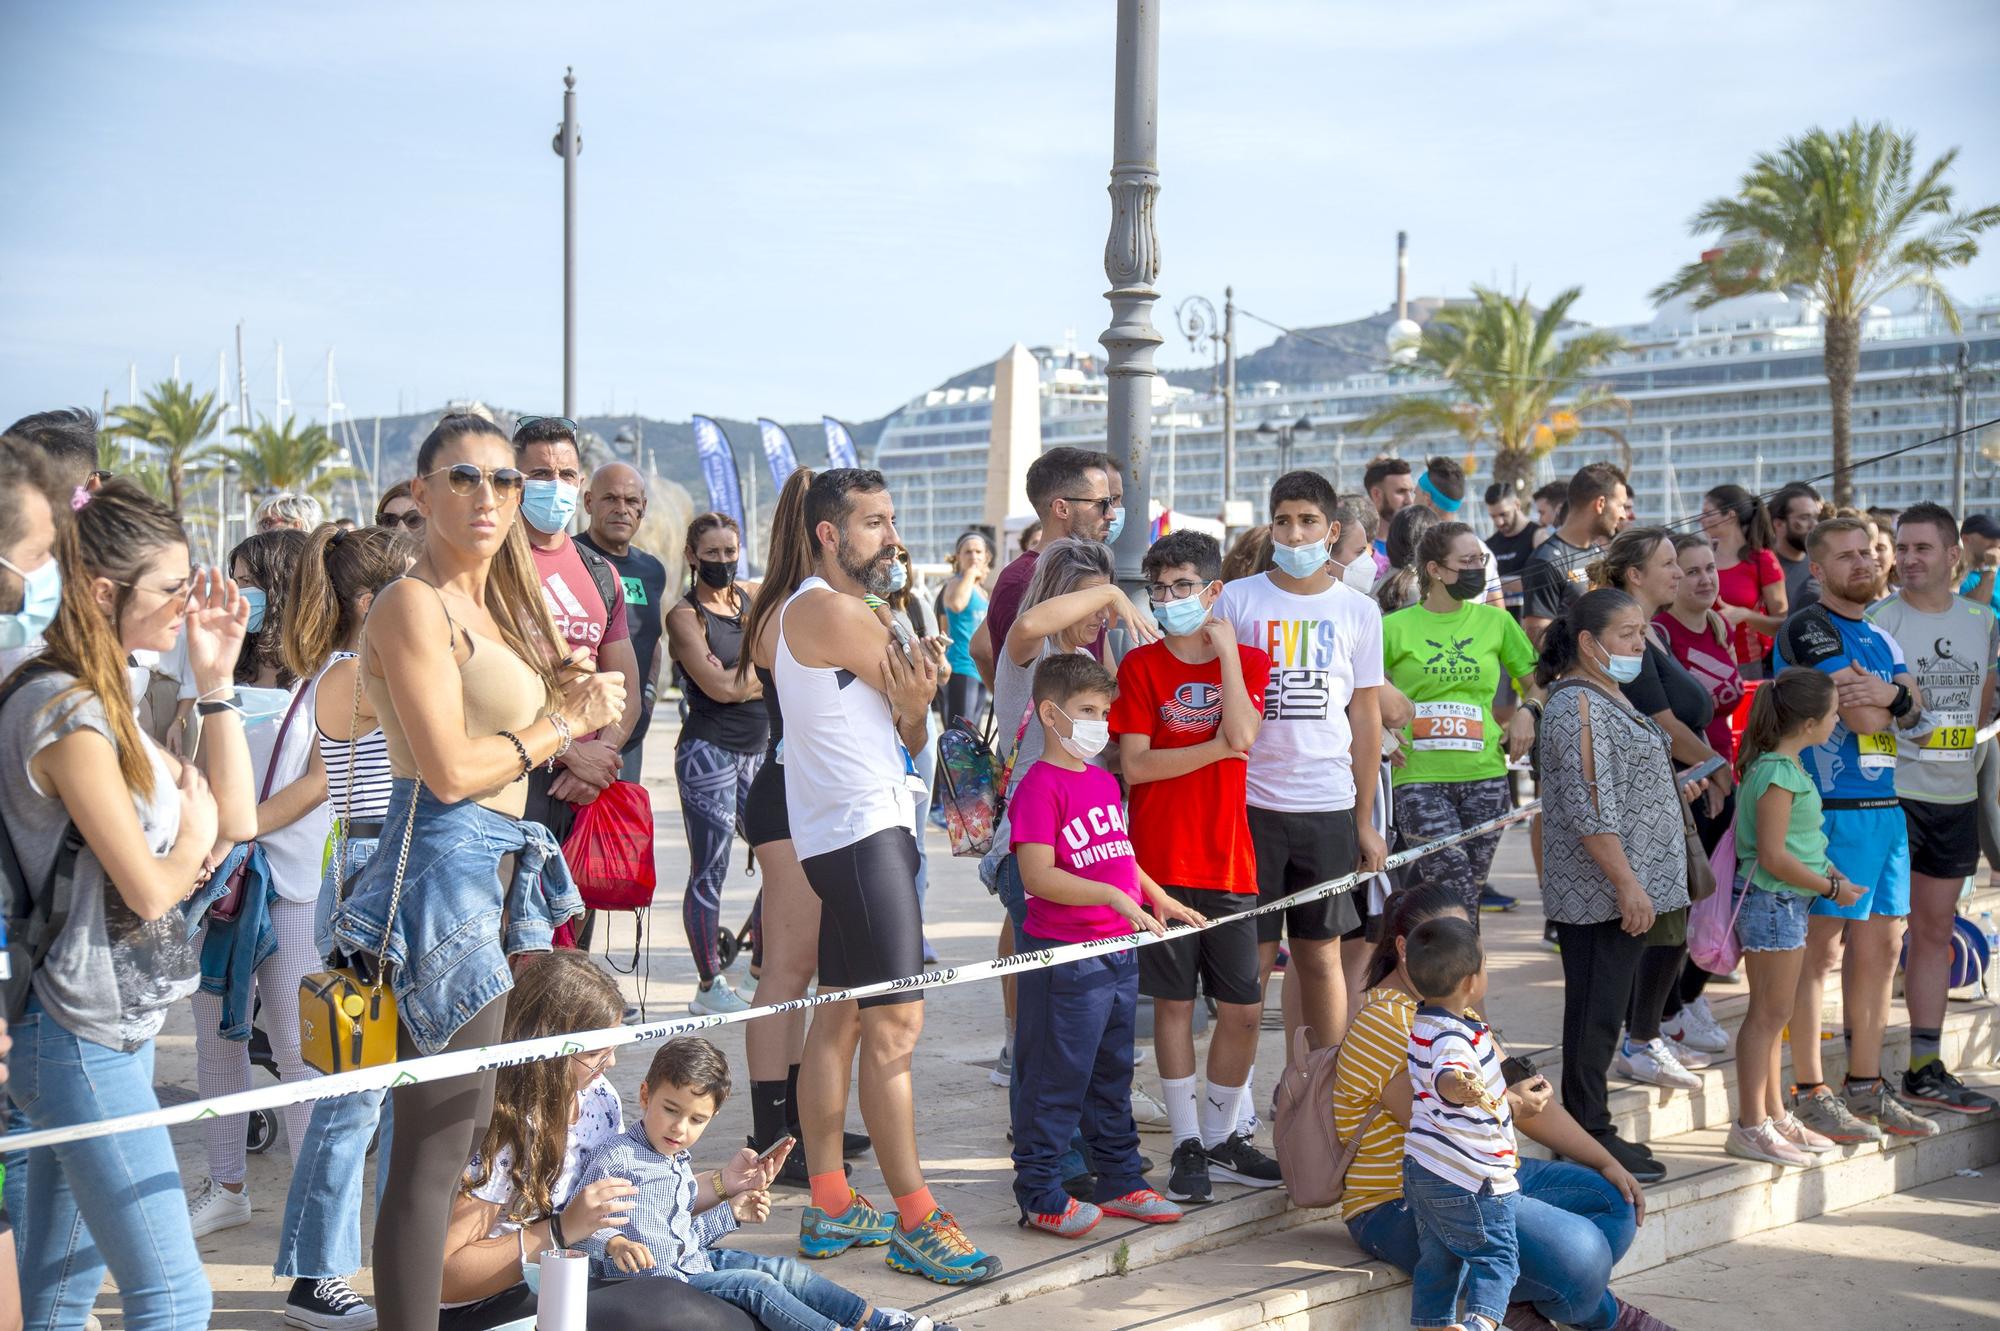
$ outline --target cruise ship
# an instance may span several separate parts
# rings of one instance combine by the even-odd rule
[[[1540,479],[1565,477],[1587,462],[1608,458],[1628,467],[1641,521],[1678,521],[1694,515],[1706,490],[1729,481],[1759,492],[1831,470],[1830,418],[1818,311],[1778,294],[1735,299],[1700,312],[1684,301],[1663,304],[1647,322],[1614,327],[1628,348],[1591,377],[1630,402],[1630,412],[1602,418],[1625,433],[1629,458],[1604,436],[1579,436],[1539,462]],[[920,561],[943,560],[958,534],[1004,511],[1010,531],[1029,518],[1019,498],[994,506],[987,493],[997,449],[1106,446],[1106,395],[1101,356],[1077,353],[1071,344],[1027,349],[1039,372],[1040,432],[996,437],[993,373],[972,371],[913,400],[887,418],[874,459],[898,495],[899,531]],[[1949,431],[1952,371],[1962,343],[1970,351],[1968,422],[2000,414],[2000,298],[1961,306],[1957,333],[1924,292],[1892,295],[1866,319],[1853,405],[1853,458],[1858,462]],[[1463,458],[1477,491],[1491,475],[1490,448],[1466,454],[1457,437],[1417,438],[1391,449],[1385,436],[1359,435],[1356,424],[1402,394],[1449,394],[1442,380],[1390,369],[1386,344],[1381,368],[1328,383],[1246,382],[1237,387],[1235,493],[1256,511],[1282,463],[1325,471],[1344,492],[1357,490],[1365,462],[1386,451],[1416,460],[1439,452]],[[1157,379],[1151,437],[1155,510],[1213,519],[1222,512],[1220,392],[1171,384]],[[1924,499],[1950,501],[1954,443],[1941,443],[1857,469],[1854,483],[1862,505],[1896,508]],[[1966,442],[1966,508],[2000,515],[2000,426]],[[1312,427],[1288,439],[1257,428],[1302,420]],[[1468,516],[1483,526],[1484,512],[1474,504]]]

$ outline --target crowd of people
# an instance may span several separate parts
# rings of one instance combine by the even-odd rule
[[[188,999],[203,1098],[246,1088],[256,1036],[286,1083],[315,1077],[301,1033],[301,982],[335,964],[387,983],[400,1059],[611,1026],[636,1016],[588,948],[598,918],[570,870],[575,834],[622,808],[659,701],[679,695],[673,771],[690,853],[682,912],[702,1016],[915,976],[937,958],[924,932],[928,829],[962,793],[940,782],[940,732],[980,736],[1004,767],[998,822],[981,862],[1003,957],[1149,931],[1163,941],[1010,970],[995,1081],[1007,1087],[1014,1192],[1025,1229],[1075,1239],[1109,1217],[1169,1225],[1228,1185],[1281,1187],[1255,1084],[1268,981],[1281,968],[1285,1046],[1340,1047],[1329,1119],[1353,1147],[1340,1215],[1364,1252],[1412,1273],[1414,1326],[1663,1328],[1607,1287],[1666,1165],[1614,1128],[1610,1076],[1686,1091],[1730,1044],[1688,945],[1689,906],[1715,890],[1729,903],[1749,989],[1730,1154],[1795,1167],[1848,1142],[1937,1132],[1927,1111],[1992,1112],[1940,1057],[1955,905],[1978,860],[2000,644],[2000,523],[1923,503],[1893,515],[1834,511],[1800,483],[1763,498],[1725,484],[1704,496],[1698,529],[1638,524],[1627,478],[1606,462],[1543,489],[1489,486],[1487,536],[1464,521],[1469,480],[1453,459],[1376,459],[1353,494],[1304,469],[1276,479],[1261,524],[1232,541],[1172,530],[1145,552],[1141,600],[1119,585],[1111,549],[1125,521],[1121,470],[1106,454],[1056,446],[1027,470],[1035,522],[1003,565],[995,532],[964,532],[934,593],[924,589],[879,472],[796,470],[777,500],[762,579],[745,580],[737,520],[700,513],[685,530],[682,587],[639,539],[646,478],[619,462],[588,472],[572,420],[446,415],[363,527],[281,495],[218,567],[195,567],[179,517],[137,484],[99,469],[95,420],[60,410],[19,421],[0,443],[0,807],[8,850],[7,1127],[71,1126],[153,1107],[154,1038]],[[819,1263],[865,1247],[908,1275],[963,1286],[1002,1271],[931,1192],[920,1149],[911,1058],[923,1033],[924,990],[909,986],[746,1025],[749,1142],[699,1172],[691,1154],[735,1083],[722,1051],[692,1036],[659,1047],[629,1108],[609,1083],[612,1049],[293,1105],[282,1116],[293,1167],[272,1271],[287,1280],[286,1322],[318,1331],[500,1327],[535,1312],[541,1252],[574,1247],[592,1259],[589,1317],[603,1327],[933,1328],[795,1263],[717,1245],[736,1226],[768,1218],[772,1187],[805,1189],[797,1251]],[[119,1133],[7,1156],[0,1324],[83,1328],[108,1271],[132,1328],[205,1327],[212,1305],[195,1240],[250,1219],[242,1118],[205,1122],[206,1173],[188,1198],[165,1130]],[[1559,1085],[1502,1049],[1489,1025],[1482,917],[1518,905],[1489,882],[1500,830],[1532,777],[1543,808],[1529,835],[1564,984]],[[739,835],[757,866],[752,995],[731,988],[722,895]],[[1892,981],[1907,936],[1908,1068],[1882,1065]],[[1825,1080],[1820,1003],[1839,974],[1846,1077]],[[1140,999],[1149,999],[1160,1099],[1134,1084]],[[1172,1155],[1157,1186],[1138,1147],[1141,1121],[1169,1133]],[[1256,906],[1352,874],[1356,887],[1233,922]],[[873,1151],[885,1205],[855,1190],[848,1159]],[[373,1238],[362,1235],[365,1159],[378,1157]],[[1214,1008],[1205,1062],[1195,1052],[1202,998]],[[1452,841],[1396,870],[1389,855]],[[855,1088],[866,1135],[844,1129]],[[1520,1158],[1518,1132],[1557,1158]],[[368,1264],[373,1305],[347,1282]]]

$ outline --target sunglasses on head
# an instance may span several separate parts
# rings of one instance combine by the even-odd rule
[[[573,437],[581,434],[575,421],[567,417],[553,416],[525,415],[516,418],[516,433],[538,424],[552,422],[566,428]]]
[[[525,480],[523,473],[515,467],[483,469],[468,462],[436,469],[421,478],[427,479],[443,474],[452,493],[461,497],[468,497],[475,493],[483,482],[490,483],[496,496],[519,499]]]

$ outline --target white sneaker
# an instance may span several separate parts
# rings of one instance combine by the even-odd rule
[[[995,1086],[1006,1087],[1010,1085],[1013,1062],[1013,1048],[1011,1042],[1003,1043],[993,1067],[989,1073],[989,1082]]]
[[[1131,1109],[1136,1124],[1140,1132],[1164,1132],[1169,1130],[1170,1124],[1165,1105],[1134,1084],[1131,1091]]]
[[[706,985],[698,986],[697,993],[688,1006],[688,1011],[694,1015],[723,1015],[748,1010],[749,1004],[732,989],[725,978],[718,976]]]
[[[214,1232],[244,1225],[251,1221],[252,1207],[246,1189],[232,1192],[208,1178],[189,1203],[189,1214],[193,1235],[198,1238]]]
[[[1663,1039],[1669,1049],[1685,1069],[1698,1070],[1711,1066],[1713,1062],[1712,1055],[1698,1048],[1689,1046],[1678,1040],[1665,1034],[1663,1026]]]
[[[1729,1036],[1714,1018],[1705,996],[1683,1006],[1679,1013],[1662,1024],[1662,1033],[1684,1047],[1712,1054],[1725,1053],[1729,1045]]]
[[[1636,1081],[1668,1088],[1692,1090],[1701,1087],[1701,1078],[1686,1068],[1662,1039],[1656,1038],[1628,1052],[1622,1046],[1614,1061],[1614,1068],[1621,1075]]]
[[[1784,1166],[1803,1167],[1814,1163],[1811,1157],[1788,1141],[1767,1120],[1752,1129],[1732,1124],[1725,1142],[1725,1153],[1738,1158],[1760,1161]]]

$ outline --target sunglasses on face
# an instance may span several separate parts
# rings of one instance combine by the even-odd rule
[[[1101,516],[1108,517],[1116,505],[1117,501],[1110,497],[1099,498],[1095,499],[1083,497],[1063,497],[1068,502],[1078,505],[1096,506]]]
[[[413,509],[400,514],[379,514],[376,521],[376,526],[389,529],[404,528],[413,533],[422,531],[425,524],[425,517],[420,511]]]
[[[477,491],[483,482],[490,484],[498,497],[516,499],[521,495],[525,479],[521,471],[513,467],[485,469],[466,462],[436,469],[421,478],[427,479],[443,474],[452,493],[461,497],[469,497]]]

